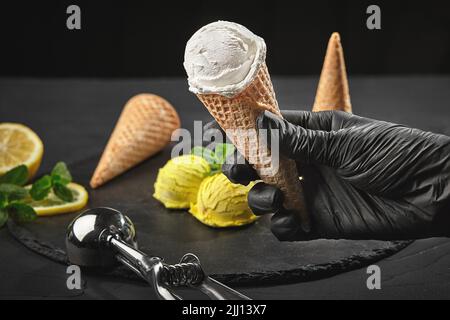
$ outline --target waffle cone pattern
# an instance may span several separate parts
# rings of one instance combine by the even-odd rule
[[[294,211],[305,227],[310,226],[298,173],[295,161],[281,157],[278,166],[274,165],[272,156],[259,136],[256,123],[257,117],[266,110],[281,116],[267,66],[263,63],[254,81],[242,92],[231,99],[218,94],[197,94],[198,97],[228,136],[239,151],[256,170],[263,181],[268,184],[278,186],[284,193],[285,198],[284,207]]]
[[[352,109],[345,63],[343,49],[341,43],[340,37],[338,33],[333,33],[329,41],[327,51],[325,58],[313,107],[313,111],[339,110],[351,113]]]
[[[93,176],[90,183],[92,188],[96,188],[102,185],[159,152],[170,143],[172,134],[176,129],[180,128],[180,119],[174,107],[166,100],[158,96],[150,94],[140,94],[130,99],[125,106],[107,145]]]

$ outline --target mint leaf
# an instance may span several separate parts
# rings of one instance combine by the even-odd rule
[[[203,147],[194,147],[191,152],[191,154],[202,157],[203,158],[208,162],[211,168],[211,174],[217,173],[217,172],[221,170],[221,166],[219,163],[219,159],[218,159],[213,151],[207,148]]]
[[[59,183],[63,185],[66,185],[72,182],[72,176],[65,163],[63,162],[58,162],[54,168],[51,173],[51,177],[52,177],[54,183]]]
[[[16,185],[20,186],[24,186],[27,183],[29,175],[28,169],[25,165],[21,165],[17,167],[12,169],[2,176],[0,178],[0,183],[4,183]]]
[[[12,203],[7,206],[6,209],[8,213],[9,217],[10,217],[16,222],[21,223],[25,223],[34,221],[37,217],[37,215],[35,211],[31,206],[21,203]]]
[[[220,143],[216,145],[215,150],[214,152],[218,160],[218,163],[222,165],[226,163],[227,158],[234,154],[234,153],[236,149],[234,145],[225,143]]]
[[[48,195],[51,190],[52,186],[52,179],[49,175],[45,175],[34,183],[31,189],[30,194],[32,198],[36,201],[39,201],[45,199]]]
[[[0,229],[5,225],[7,221],[9,216],[8,217],[8,213],[6,209],[2,208],[0,208]]]
[[[57,183],[53,186],[53,190],[56,196],[62,200],[66,202],[72,202],[73,200],[73,194],[71,190],[64,185],[59,183]]]
[[[0,193],[0,209],[2,209],[6,206],[8,202],[8,198],[7,198],[6,194]]]
[[[210,164],[217,164],[218,160],[214,152],[211,150],[207,148],[203,147],[194,147],[191,152],[191,154],[202,157]]]
[[[28,192],[25,188],[12,184],[2,183],[4,184],[0,184],[0,194],[1,194],[9,201],[21,200],[27,197],[28,196]]]

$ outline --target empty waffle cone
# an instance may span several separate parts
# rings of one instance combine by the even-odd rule
[[[180,127],[180,119],[174,107],[166,100],[158,96],[150,94],[140,94],[130,99],[125,106],[107,145],[93,176],[90,183],[92,188],[96,188],[125,172],[143,161],[159,152],[170,143],[172,133]]]
[[[274,165],[272,156],[258,135],[256,120],[261,113],[267,110],[281,117],[278,105],[266,64],[264,62],[252,83],[243,91],[232,99],[219,94],[196,94],[222,128],[239,151],[256,170],[263,181],[268,184],[276,186],[282,190],[285,198],[284,205],[287,209],[294,211],[300,220],[304,229],[309,231],[309,218],[307,213],[301,185],[295,161],[286,158],[280,157],[278,166]]]
[[[333,33],[329,41],[325,58],[313,107],[313,111],[339,110],[351,113],[352,111],[352,107],[350,98],[349,89],[343,50],[341,43],[340,37],[338,33]]]

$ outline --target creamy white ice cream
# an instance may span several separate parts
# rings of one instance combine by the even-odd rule
[[[220,94],[228,97],[232,97],[239,93],[249,85],[256,75],[262,63],[264,63],[266,55],[266,46],[264,40],[254,34],[246,28],[241,25],[235,23],[223,21],[219,21],[204,26],[193,35],[186,45],[184,66],[187,72],[190,89],[193,93],[207,94],[212,93]]]

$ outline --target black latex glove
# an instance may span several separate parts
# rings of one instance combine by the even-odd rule
[[[266,111],[258,120],[258,127],[270,130],[279,129],[280,148],[281,153],[297,161],[313,229],[308,235],[303,232],[295,216],[283,208],[283,194],[276,188],[260,182],[249,193],[249,205],[255,213],[260,215],[274,213],[272,220],[272,231],[279,240],[292,241],[316,238],[377,239],[400,239],[450,235],[450,137],[431,133],[388,122],[374,120],[336,111],[318,112],[288,111],[283,113],[285,121]],[[224,165],[224,172],[232,182],[245,184],[258,178],[251,165]]]

